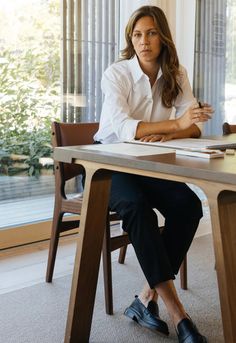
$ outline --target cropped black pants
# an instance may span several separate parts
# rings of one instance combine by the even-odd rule
[[[111,210],[117,212],[123,221],[123,228],[128,234],[131,242],[135,250],[137,258],[150,287],[154,288],[158,283],[172,279],[174,279],[179,270],[181,264],[190,246],[202,215],[202,208],[200,200],[197,196],[187,185],[183,183],[140,176],[122,173],[113,173],[112,180],[110,199],[109,205]],[[154,210],[155,207],[165,218],[165,227],[161,235],[158,225],[158,219]]]

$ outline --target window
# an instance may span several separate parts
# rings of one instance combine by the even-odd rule
[[[52,215],[54,187],[54,181],[52,173],[52,161],[51,157],[50,134],[51,120],[60,117],[60,8],[60,0],[46,0],[42,1],[34,0],[13,0],[0,2],[0,141],[0,202],[1,230],[6,228],[47,219]]]
[[[236,123],[235,104],[236,106],[236,60],[235,56],[236,50],[236,0],[224,0],[206,1],[196,0],[196,31],[195,54],[194,88],[195,96],[201,100],[210,103],[213,107],[215,111],[212,120],[208,121],[205,126],[205,130],[204,134],[211,135],[222,135],[222,122]]]
[[[0,4],[0,107],[1,111],[0,124],[0,208],[1,224],[0,231],[1,241],[0,248],[11,245],[20,244],[34,240],[32,232],[41,234],[42,239],[48,237],[54,201],[54,177],[52,173],[52,165],[50,139],[50,131],[51,121],[55,119],[61,119],[68,122],[91,121],[99,121],[102,103],[102,95],[100,87],[101,76],[106,67],[118,58],[119,22],[119,0],[112,1],[108,0],[99,1],[85,0],[13,0]],[[74,192],[74,184],[70,185],[68,191]]]

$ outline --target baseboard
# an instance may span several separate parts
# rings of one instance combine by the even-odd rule
[[[43,221],[45,222],[40,222],[17,227],[0,230],[0,250],[6,249],[18,246],[32,243],[36,242],[50,239],[51,231],[52,221]],[[79,231],[76,229],[69,231],[69,234],[77,233]],[[78,220],[79,217],[74,216],[69,219]],[[68,235],[68,232],[66,232],[61,235]],[[68,219],[70,218],[67,218],[64,220]]]

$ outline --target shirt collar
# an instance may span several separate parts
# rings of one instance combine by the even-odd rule
[[[129,65],[134,82],[135,83],[136,83],[140,80],[143,75],[145,75],[140,66],[139,63],[138,59],[136,55],[134,55],[134,57],[128,60]],[[157,79],[155,80],[157,80],[162,76],[162,72],[161,67],[158,72]]]

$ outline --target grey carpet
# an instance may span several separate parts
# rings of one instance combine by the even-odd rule
[[[64,342],[64,336],[70,289],[71,276],[55,279],[51,285],[43,283],[6,294],[0,296],[0,343],[60,343]],[[110,343],[121,342],[126,343],[135,342],[140,343],[151,342],[170,343],[177,342],[175,332],[162,303],[160,303],[161,313],[164,320],[168,321],[171,335],[167,338],[163,338],[137,325],[132,321],[123,316],[124,309],[133,299],[134,294],[138,293],[143,284],[143,277],[135,257],[132,253],[127,256],[125,265],[120,265],[115,261],[113,265],[114,316],[105,315],[102,272],[100,273],[91,333],[90,342],[97,343]],[[208,338],[209,342],[216,343],[224,342],[223,337],[218,294],[211,236],[206,236],[195,239],[188,256],[188,279],[189,287],[187,291],[179,290],[179,279],[175,281],[181,298],[187,310],[200,329]]]

